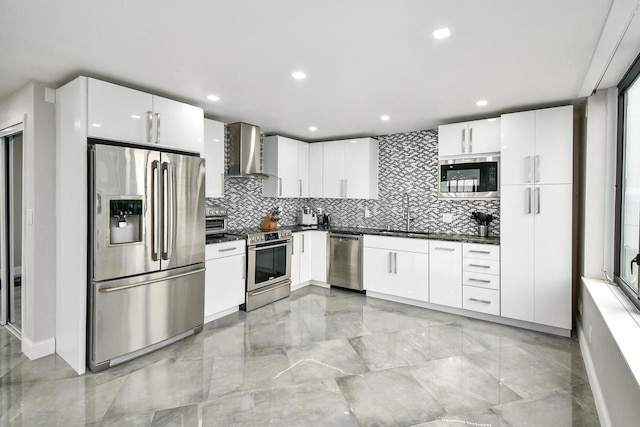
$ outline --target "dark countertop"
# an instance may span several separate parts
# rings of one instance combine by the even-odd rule
[[[214,244],[227,242],[239,240],[244,240],[245,238],[244,236],[232,234],[215,234],[210,236],[206,236],[206,244]]]
[[[476,243],[498,245],[500,244],[500,239],[498,236],[480,237],[473,235],[456,234],[432,232],[424,232],[418,231],[408,232],[400,230],[388,230],[373,228],[347,227],[332,226],[328,227],[318,226],[306,226],[294,225],[292,226],[282,226],[283,229],[289,229],[293,232],[298,232],[310,230],[315,230],[337,232],[347,234],[361,234],[376,235],[396,237],[403,237],[447,241],[453,241],[467,243]]]

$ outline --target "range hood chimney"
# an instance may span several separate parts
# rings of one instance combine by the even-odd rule
[[[262,157],[262,148],[259,127],[245,123],[238,122],[227,125],[229,140],[229,153],[227,169],[227,177],[256,178],[266,178],[267,176],[263,174]]]

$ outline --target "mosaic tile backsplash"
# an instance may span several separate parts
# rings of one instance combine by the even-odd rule
[[[332,225],[354,227],[405,229],[405,223],[402,212],[404,192],[409,194],[411,204],[412,230],[464,234],[476,234],[476,223],[471,217],[471,212],[478,211],[491,214],[496,218],[489,226],[490,236],[499,236],[499,216],[500,205],[498,200],[458,200],[438,199],[438,142],[436,129],[378,136],[379,142],[379,198],[375,200],[345,199],[312,199],[268,198],[262,197],[262,180],[255,179],[225,178],[225,198],[207,199],[208,205],[222,205],[229,208],[229,229],[257,226],[267,210],[279,205],[282,212],[281,223],[285,225],[296,224],[296,210],[304,206],[321,208],[332,216]],[[452,214],[452,223],[446,223],[442,220],[444,214]],[[370,211],[371,217],[364,218],[365,208]]]

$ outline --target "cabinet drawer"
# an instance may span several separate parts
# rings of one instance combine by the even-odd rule
[[[395,237],[371,235],[364,235],[364,242],[363,246],[366,247],[412,252],[425,253],[429,253],[429,241],[425,239],[411,238]]]
[[[480,288],[469,286],[463,286],[463,309],[475,311],[495,315],[500,315],[500,309],[499,304],[500,298],[500,293],[496,290]]]
[[[497,275],[480,273],[465,271],[463,274],[463,285],[479,287],[491,289],[499,290],[500,277]]]
[[[496,245],[479,244],[471,243],[463,243],[463,257],[468,258],[483,259],[500,260],[500,246]]]
[[[221,243],[211,244],[205,246],[205,259],[208,260],[220,258],[229,256],[245,254],[245,247],[246,245],[245,240],[236,240],[238,241],[233,241]]]
[[[500,262],[497,260],[484,260],[469,258],[463,258],[463,271],[480,273],[496,275],[500,275]]]

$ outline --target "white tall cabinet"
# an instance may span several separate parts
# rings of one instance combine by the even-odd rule
[[[501,194],[501,316],[569,330],[572,325],[571,297],[572,293],[572,203],[573,145],[573,106],[565,106],[554,108],[502,115]]]
[[[323,163],[322,186],[323,198],[345,198],[378,199],[378,141],[371,138],[354,139],[323,142]]]
[[[223,123],[208,119],[204,119],[204,156],[206,163],[206,181],[205,196],[211,198],[224,197],[224,138],[225,128]]]

